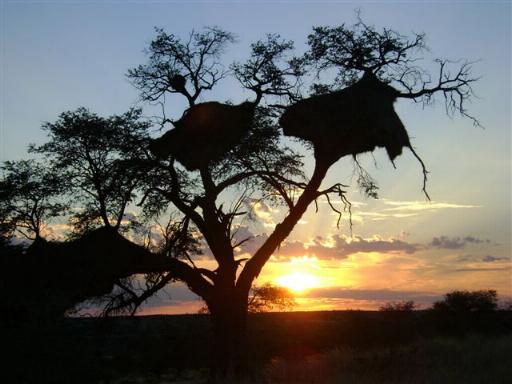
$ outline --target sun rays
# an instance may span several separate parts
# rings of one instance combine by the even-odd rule
[[[281,276],[276,279],[277,283],[281,286],[285,287],[289,289],[293,292],[298,293],[303,292],[309,289],[319,287],[320,278],[312,274],[305,272],[292,272],[292,273]]]

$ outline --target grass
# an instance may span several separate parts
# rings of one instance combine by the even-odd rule
[[[353,384],[414,383],[509,383],[512,378],[512,337],[491,337],[474,336],[462,339],[445,339],[421,340],[411,345],[367,350],[340,347],[323,354],[312,355],[299,361],[275,358],[266,366],[264,376],[267,384],[296,383],[326,384],[335,383]]]
[[[247,383],[326,383],[494,383],[509,382],[512,378],[512,312],[461,315],[447,314],[442,316],[429,312],[395,313],[352,311],[337,312],[270,313],[251,316],[249,320],[249,349],[252,377]],[[206,375],[209,355],[208,343],[211,338],[208,316],[189,315],[102,319],[65,319],[55,323],[43,325],[35,323],[22,326],[12,325],[0,327],[3,350],[9,352],[2,362],[3,369],[2,384],[59,384],[75,383],[130,384],[201,383]]]

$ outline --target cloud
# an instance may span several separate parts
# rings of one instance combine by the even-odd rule
[[[249,229],[247,226],[237,226],[234,230],[232,234],[232,237],[233,243],[237,243],[246,241],[249,239],[253,239],[254,235]]]
[[[232,243],[234,244],[242,242],[235,250],[235,254],[239,255],[246,254],[253,255],[265,242],[268,239],[268,235],[264,233],[256,235],[246,226],[239,226],[234,232],[232,236]]]
[[[280,210],[271,207],[262,201],[253,199],[248,199],[246,203],[249,208],[252,215],[259,219],[263,226],[269,228],[274,228],[276,224],[274,220],[274,214],[279,213]]]
[[[393,207],[384,209],[386,211],[422,211],[427,210],[450,209],[473,208],[478,208],[482,206],[468,205],[458,204],[442,202],[428,201],[394,201],[382,199],[384,204]]]
[[[367,300],[388,301],[411,300],[422,302],[429,302],[438,299],[440,295],[432,292],[416,291],[404,291],[385,289],[354,289],[338,287],[326,287],[314,289],[304,292],[304,297],[313,298],[325,298],[348,299]]]
[[[292,240],[284,241],[274,254],[277,259],[287,259],[293,257],[309,256],[321,259],[343,259],[353,254],[374,252],[383,253],[404,253],[411,254],[423,248],[421,245],[407,242],[403,240],[394,238],[384,239],[378,236],[371,238],[366,238],[358,237],[350,238],[338,235],[334,235],[325,237],[318,236],[309,241],[304,241]],[[236,254],[248,254],[253,255],[264,243],[268,238],[267,234],[255,235],[246,227],[239,227],[234,235],[234,241],[238,242],[243,240],[247,240],[236,249]]]
[[[461,256],[456,259],[457,262],[479,262],[490,263],[508,260],[510,260],[509,258],[505,257],[498,257],[490,255],[487,255],[483,257],[482,256],[464,255],[466,256]]]
[[[366,239],[361,237],[349,238],[337,235],[327,237],[317,237],[308,243],[297,241],[285,242],[276,253],[278,257],[282,257],[313,256],[319,259],[343,259],[353,254],[374,252],[381,253],[405,253],[410,254],[414,253],[421,248],[418,244],[414,244],[401,240],[392,238],[390,239],[384,239],[377,237]]]
[[[512,266],[506,266],[506,267],[486,268],[473,268],[469,267],[467,268],[462,268],[447,270],[447,272],[461,273],[462,272],[494,272],[511,270]]]
[[[357,208],[368,205],[368,203],[350,200],[350,204],[352,207],[353,208]],[[330,199],[330,203],[333,204],[340,205],[344,205],[345,203],[344,201],[337,199]],[[329,204],[329,202],[325,199],[321,200],[320,199],[320,203],[325,204]]]
[[[274,253],[275,261],[286,261],[294,257],[314,257],[320,260],[341,260],[358,253],[374,253],[396,255],[408,255],[434,248],[452,250],[462,249],[470,244],[486,244],[491,241],[472,236],[458,237],[439,236],[433,238],[431,242],[420,244],[405,240],[406,235],[402,233],[399,237],[385,238],[377,235],[367,238],[356,236],[351,238],[342,235],[318,236],[308,241],[296,240],[285,240]],[[254,235],[248,227],[239,227],[232,238],[234,242],[246,241],[235,250],[237,255],[252,255],[269,239],[267,234]],[[460,262],[481,262],[490,263],[504,260],[503,258],[489,255],[483,257],[461,256],[454,261]]]
[[[419,215],[422,213],[431,212],[436,210],[449,209],[462,209],[477,208],[481,206],[450,203],[445,202],[423,201],[396,201],[384,199],[380,199],[375,201],[371,211],[356,208],[363,208],[364,204],[358,203],[352,213],[352,217],[353,221],[363,222],[364,220],[377,221],[381,221],[389,219],[408,219]]]
[[[50,240],[62,241],[66,238],[68,233],[72,231],[72,226],[67,223],[51,223],[44,229],[43,236],[44,237]]]
[[[489,255],[485,255],[487,256],[483,257],[481,261],[488,263],[505,260],[509,260],[508,258],[504,257],[496,257]]]
[[[393,238],[386,240],[380,238],[368,239],[357,237],[353,240],[349,241],[344,237],[336,236],[336,247],[348,254],[363,252],[376,252],[383,253],[404,252],[410,254],[414,253],[419,249],[419,245],[409,243],[405,241]]]
[[[401,213],[393,213],[371,212],[366,212],[362,211],[354,214],[353,215],[357,216],[366,217],[373,221],[380,221],[385,220],[389,218],[407,218],[415,216],[417,216],[417,213],[413,212]]]
[[[434,248],[445,249],[459,249],[463,248],[468,244],[474,244],[489,243],[489,240],[484,240],[471,236],[467,236],[463,238],[457,237],[450,238],[446,236],[442,236],[438,237],[434,237],[429,246]]]
[[[265,234],[260,234],[262,235],[256,235],[250,238],[240,246],[238,248],[236,251],[237,254],[243,254],[247,253],[251,255],[253,255],[264,243],[268,238],[269,237]]]

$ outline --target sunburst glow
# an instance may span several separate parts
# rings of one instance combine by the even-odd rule
[[[302,272],[295,272],[289,274],[278,277],[276,280],[278,284],[291,290],[295,292],[302,292],[309,289],[319,286],[319,281],[318,277],[308,273]]]

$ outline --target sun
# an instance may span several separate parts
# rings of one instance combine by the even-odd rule
[[[289,274],[284,275],[277,278],[276,281],[279,285],[298,293],[313,288],[317,287],[319,284],[319,278],[309,273],[303,272],[294,272]]]

